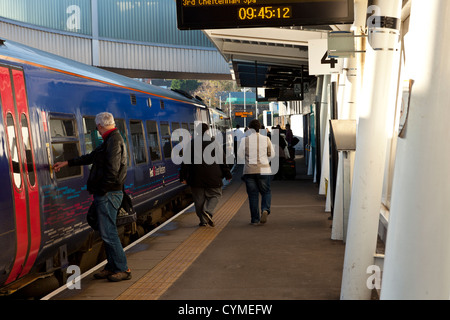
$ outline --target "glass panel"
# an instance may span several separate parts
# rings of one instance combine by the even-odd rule
[[[54,138],[71,137],[75,137],[75,128],[74,123],[72,119],[50,119],[50,125],[51,137]]]
[[[191,135],[191,139],[194,135],[195,126],[194,123],[189,123],[189,131]]]
[[[180,128],[180,124],[175,122],[172,122],[171,126],[172,128],[171,132],[175,131],[175,130]]]
[[[84,118],[84,133],[85,139],[86,153],[89,153],[96,149],[96,148],[102,144],[103,140],[101,136],[96,127],[95,120],[95,118]]]
[[[31,186],[34,186],[36,181],[35,176],[32,153],[30,135],[28,124],[28,122],[25,114],[22,114],[21,118],[22,134],[23,143],[25,148],[25,155],[26,157],[25,162],[27,165],[28,178]]]
[[[138,164],[147,162],[147,156],[144,137],[143,133],[142,122],[140,121],[130,121],[130,129],[132,141],[132,147],[133,147],[135,163]]]
[[[125,143],[126,147],[128,162],[128,166],[132,165],[131,164],[131,161],[129,147],[127,136],[127,131],[125,123],[125,120],[121,119],[115,119],[116,127],[119,131]]]
[[[159,141],[158,129],[156,121],[147,121],[147,132],[149,147],[151,159],[153,161],[159,161],[162,159],[161,155],[161,151]]]
[[[171,142],[170,128],[168,123],[161,123],[160,127],[161,129],[161,136],[163,148],[163,151],[165,159],[170,159],[171,157],[171,153],[172,149]]]
[[[13,170],[13,178],[16,188],[20,189],[22,185],[22,181],[20,171],[20,166],[18,150],[17,145],[17,139],[15,131],[15,127],[14,120],[11,113],[7,113],[7,127],[8,139]]]
[[[66,143],[52,143],[53,163],[60,162],[72,159],[79,156],[78,143],[72,142]],[[81,174],[81,166],[75,166],[71,167],[67,166],[62,168],[59,172],[56,172],[56,178],[59,179],[82,175]]]
[[[73,118],[69,119],[61,119],[57,117],[55,118],[50,118],[50,130],[52,138],[52,145],[53,163],[66,161],[74,158],[80,156],[79,147],[79,141],[73,141],[77,136],[75,121]],[[82,171],[81,165],[72,167],[66,166],[56,173],[56,178],[60,179],[77,176],[81,175]]]
[[[175,122],[172,122],[171,125],[172,129],[171,131],[172,133],[176,130],[180,128],[180,124]],[[182,140],[182,136],[181,138],[180,136],[179,141],[172,141],[172,147],[174,147]]]

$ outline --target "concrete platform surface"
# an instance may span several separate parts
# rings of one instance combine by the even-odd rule
[[[56,300],[253,300],[339,300],[345,247],[342,241],[331,241],[331,225],[330,214],[325,211],[325,197],[318,195],[318,187],[304,173],[303,159],[297,159],[299,164],[297,180],[276,180],[272,182],[272,201],[271,212],[265,225],[255,226],[250,224],[249,206],[244,184],[237,172],[231,184],[226,187],[214,217],[216,228],[198,226],[198,219],[192,208],[172,221],[153,235],[126,251],[129,266],[133,276],[132,280],[113,283],[103,280],[95,280],[91,274],[81,279],[81,289],[65,290],[49,299]]]

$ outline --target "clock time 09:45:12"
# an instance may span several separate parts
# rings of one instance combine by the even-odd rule
[[[240,8],[238,11],[238,16],[240,20],[244,20],[265,19],[269,20],[274,19],[288,19],[292,18],[292,8],[289,6],[265,6],[261,7],[250,7]]]

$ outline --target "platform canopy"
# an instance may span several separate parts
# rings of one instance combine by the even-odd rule
[[[204,32],[228,62],[233,66],[233,77],[241,87],[278,88],[282,90],[293,90],[295,83],[300,83],[302,75],[305,79],[309,79],[308,68],[308,40],[327,39],[327,31],[333,30],[328,26],[320,26],[313,29],[304,29],[299,27],[285,28],[255,28],[221,29],[204,30]]]

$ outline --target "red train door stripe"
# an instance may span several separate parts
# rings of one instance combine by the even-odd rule
[[[0,66],[0,91],[3,114],[7,136],[8,156],[10,165],[11,179],[13,193],[16,234],[16,253],[13,266],[5,285],[25,275],[29,272],[35,261],[38,253],[41,240],[38,187],[35,162],[33,150],[28,109],[23,71]]]
[[[41,241],[41,229],[39,203],[39,191],[36,170],[33,144],[31,134],[27,98],[25,85],[24,74],[22,70],[16,70],[12,70],[17,111],[19,115],[18,123],[21,129],[22,139],[23,167],[23,171],[26,177],[25,181],[27,189],[29,216],[28,215],[29,229],[29,251],[26,263],[20,276],[26,275],[32,267],[36,259],[39,249]]]
[[[26,199],[24,190],[22,170],[22,166],[17,165],[21,163],[20,154],[17,149],[17,145],[16,141],[18,136],[16,122],[17,124],[14,105],[14,99],[12,93],[11,76],[8,68],[0,67],[0,92],[2,103],[2,107],[3,117],[6,125],[8,154],[10,164],[11,180],[12,185],[15,214],[16,236],[16,254],[13,267],[7,280],[6,284],[14,280],[20,275],[28,250],[28,229],[27,216]]]

